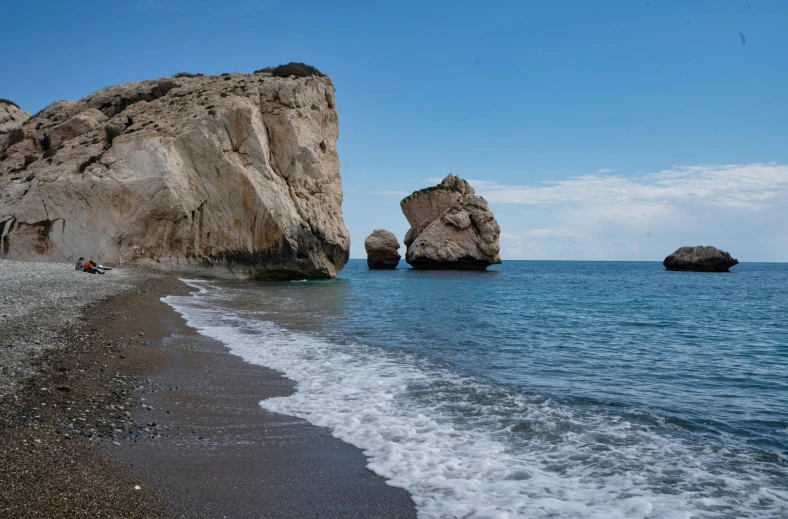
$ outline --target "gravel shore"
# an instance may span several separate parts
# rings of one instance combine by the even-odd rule
[[[112,295],[133,291],[134,283],[146,275],[144,271],[129,269],[114,269],[103,275],[93,275],[74,270],[73,265],[58,263],[31,263],[0,259],[0,328],[3,332],[0,341],[0,399],[12,393],[21,381],[33,373],[32,362],[45,350],[62,344],[63,337],[61,332],[64,326],[72,324],[85,308]],[[101,309],[93,309],[99,314]]]
[[[157,433],[130,418],[129,411],[143,404],[140,393],[156,390],[144,374],[167,360],[148,341],[160,342],[169,334],[151,318],[143,334],[134,318],[135,309],[125,303],[130,296],[157,303],[161,296],[185,290],[177,279],[140,269],[114,270],[103,276],[75,272],[70,265],[0,262],[3,331],[0,349],[5,394],[0,399],[0,517],[62,519],[80,517],[145,519],[169,517],[157,491],[139,480],[127,467],[105,456],[98,444],[137,439]]]
[[[359,517],[413,518],[416,512],[409,494],[367,470],[363,452],[331,436],[330,432],[298,419],[263,411],[259,399],[291,395],[295,384],[274,371],[247,363],[230,353],[224,345],[198,334],[160,298],[166,295],[187,295],[190,289],[174,277],[140,269],[114,270],[103,276],[78,273],[69,265],[0,261],[0,362],[4,392],[0,399],[0,518],[71,519],[77,517],[145,519],[165,519],[274,517],[308,519]]]

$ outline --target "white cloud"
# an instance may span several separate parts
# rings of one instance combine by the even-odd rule
[[[788,261],[788,165],[755,163],[740,165],[706,165],[678,167],[654,173],[631,176],[604,174],[589,175],[528,185],[507,185],[489,181],[470,180],[475,189],[490,202],[504,231],[501,240],[503,257],[521,257],[637,259],[656,259],[682,245],[702,244],[725,245],[745,250],[764,260]],[[510,203],[527,209],[512,210]]]
[[[600,174],[604,174],[613,172],[614,170],[615,169],[607,168],[601,168],[596,170],[596,173]]]
[[[587,175],[556,181],[546,181],[537,186],[503,185],[495,182],[474,180],[470,181],[480,194],[492,202],[538,205],[550,205],[575,203],[626,206],[645,204],[654,204],[664,207],[681,201],[694,200],[721,206],[758,208],[788,195],[788,166],[772,164],[749,164],[745,165],[705,166],[685,166],[637,177],[626,177],[619,175]]]
[[[502,235],[525,237],[566,237],[583,238],[584,236],[576,233],[569,229],[563,228],[539,228],[537,229],[533,229],[516,233],[509,233],[503,232]]]

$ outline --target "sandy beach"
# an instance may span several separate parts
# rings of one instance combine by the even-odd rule
[[[160,298],[165,295],[187,293],[187,287],[176,279],[139,270],[115,270],[102,277],[74,272],[69,265],[2,262],[2,340],[3,391],[0,400],[0,448],[4,462],[0,467],[0,517],[415,517],[415,509],[408,493],[393,487],[365,468],[366,460],[359,450],[332,437],[328,431],[298,419],[262,411],[257,403],[264,398],[291,394],[294,384],[270,369],[247,364],[227,352],[223,345],[194,333]]]

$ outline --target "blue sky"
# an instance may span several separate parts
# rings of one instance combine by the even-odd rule
[[[340,120],[339,149],[345,193],[344,216],[352,238],[351,257],[364,257],[363,238],[375,228],[387,228],[402,238],[408,225],[398,206],[402,196],[452,172],[466,178],[489,200],[502,228],[503,259],[588,259],[659,260],[683,244],[714,244],[748,261],[788,261],[788,30],[788,1],[701,1],[339,2],[129,0],[114,2],[86,0],[30,1],[5,0],[0,44],[4,50],[0,94],[33,113],[56,99],[76,99],[111,84],[170,75],[180,71],[215,73],[246,71],[290,61],[304,61],[329,74],[335,83]]]

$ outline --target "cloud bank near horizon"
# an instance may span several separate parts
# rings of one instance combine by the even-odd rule
[[[788,166],[774,163],[753,163],[737,165],[707,165],[683,166],[653,173],[630,176],[611,174],[612,170],[604,169],[595,174],[529,185],[514,185],[485,180],[469,180],[478,193],[490,202],[502,227],[501,244],[504,259],[615,259],[650,260],[661,259],[681,245],[711,244],[727,250],[744,261],[788,261]]]

